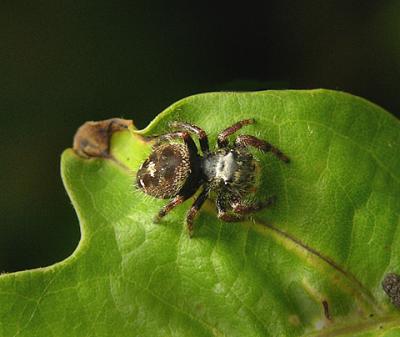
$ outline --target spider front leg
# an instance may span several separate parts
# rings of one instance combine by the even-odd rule
[[[193,236],[193,221],[196,215],[206,200],[208,196],[210,188],[207,186],[205,186],[202,191],[198,196],[191,207],[188,213],[187,212],[186,221],[187,227],[190,238]]]
[[[277,197],[273,196],[271,197],[265,201],[257,201],[249,204],[239,203],[235,203],[231,205],[234,213],[243,215],[259,211],[269,206],[275,202],[276,198]]]
[[[286,163],[290,163],[290,159],[277,148],[271,144],[265,141],[253,136],[249,135],[241,135],[236,138],[235,144],[238,146],[242,146],[244,147],[251,146],[260,150],[264,152],[271,152],[279,159]]]
[[[228,213],[226,205],[227,201],[221,195],[217,197],[217,202],[216,204],[218,212],[218,218],[226,222],[237,222],[245,220],[245,215],[255,212],[259,211],[269,206],[274,203],[276,199],[275,196],[271,197],[265,201],[257,201],[252,203],[246,204],[235,199],[229,202],[232,213]]]
[[[237,214],[230,214],[227,212],[227,208],[226,206],[227,202],[225,197],[224,197],[223,193],[220,193],[217,198],[216,202],[216,206],[218,214],[217,213],[218,218],[226,222],[239,222],[243,220],[244,219],[243,215]]]
[[[236,132],[244,126],[247,125],[252,124],[254,123],[254,119],[247,119],[238,122],[232,125],[224,130],[218,135],[217,142],[219,148],[227,147],[228,143],[227,137],[231,135]]]

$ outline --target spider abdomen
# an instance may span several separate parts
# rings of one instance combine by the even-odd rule
[[[139,169],[137,175],[137,185],[146,193],[154,197],[163,199],[175,196],[182,188],[191,172],[190,154],[187,147],[184,144],[174,143],[172,144],[163,144],[155,147],[149,157],[142,165]]]

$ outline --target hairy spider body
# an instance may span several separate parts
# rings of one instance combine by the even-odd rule
[[[156,198],[165,199],[176,196],[180,192],[186,192],[186,190],[191,190],[195,192],[198,186],[192,186],[191,180],[188,180],[189,176],[199,175],[199,166],[200,156],[192,156],[186,144],[176,143],[171,144],[161,144],[155,147],[148,159],[142,165],[137,176],[137,181],[138,185],[146,193]]]
[[[187,215],[186,220],[190,236],[193,232],[193,219],[211,192],[215,192],[218,217],[226,222],[241,221],[245,214],[257,211],[271,204],[271,198],[263,202],[244,202],[244,198],[253,191],[256,183],[258,163],[248,149],[249,146],[259,149],[264,152],[271,152],[279,159],[285,162],[289,162],[289,158],[278,149],[267,142],[250,135],[239,135],[233,144],[229,144],[227,137],[246,125],[255,122],[251,118],[239,122],[221,132],[218,136],[217,149],[211,152],[209,148],[207,134],[197,126],[188,123],[176,122],[171,123],[171,127],[178,130],[156,137],[157,140],[150,155],[141,166],[137,173],[137,186],[151,196],[162,199],[173,198],[160,211],[155,220],[158,221],[174,208],[195,194],[198,189],[203,188],[195,200]],[[200,155],[190,133],[197,134],[203,155]]]
[[[251,190],[255,183],[256,162],[251,153],[244,149],[236,148],[223,148],[209,154],[202,158],[202,170],[205,179],[213,190],[218,193],[219,192],[224,191],[236,194],[240,197],[244,196]]]

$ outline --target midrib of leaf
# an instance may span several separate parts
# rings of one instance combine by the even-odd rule
[[[323,269],[327,267],[331,268],[340,275],[347,280],[351,288],[351,293],[355,292],[361,303],[363,303],[365,309],[373,308],[374,312],[382,312],[383,310],[371,293],[355,276],[338,265],[335,261],[330,258],[325,256],[320,252],[296,238],[285,232],[270,224],[260,222],[256,220],[253,222],[247,222],[247,225],[251,227],[256,232],[264,236],[269,235],[275,239],[280,244],[288,250],[295,250],[297,255],[301,257],[305,264],[310,264],[309,257],[312,256],[315,263],[312,263],[315,268]],[[342,288],[348,292],[348,286],[341,283]]]

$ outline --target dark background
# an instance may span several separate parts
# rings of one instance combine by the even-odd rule
[[[60,152],[71,145],[73,133],[84,121],[120,117],[134,120],[138,128],[142,128],[155,116],[174,101],[192,94],[207,91],[300,88],[328,88],[346,91],[371,100],[399,116],[400,100],[398,89],[400,78],[400,4],[399,0],[383,1],[266,1],[262,4],[247,2],[235,3],[174,1],[60,1],[47,0],[25,2],[1,1],[0,9],[0,271],[12,271],[47,265],[65,258],[75,249],[80,237],[77,219],[62,185],[59,173]]]

